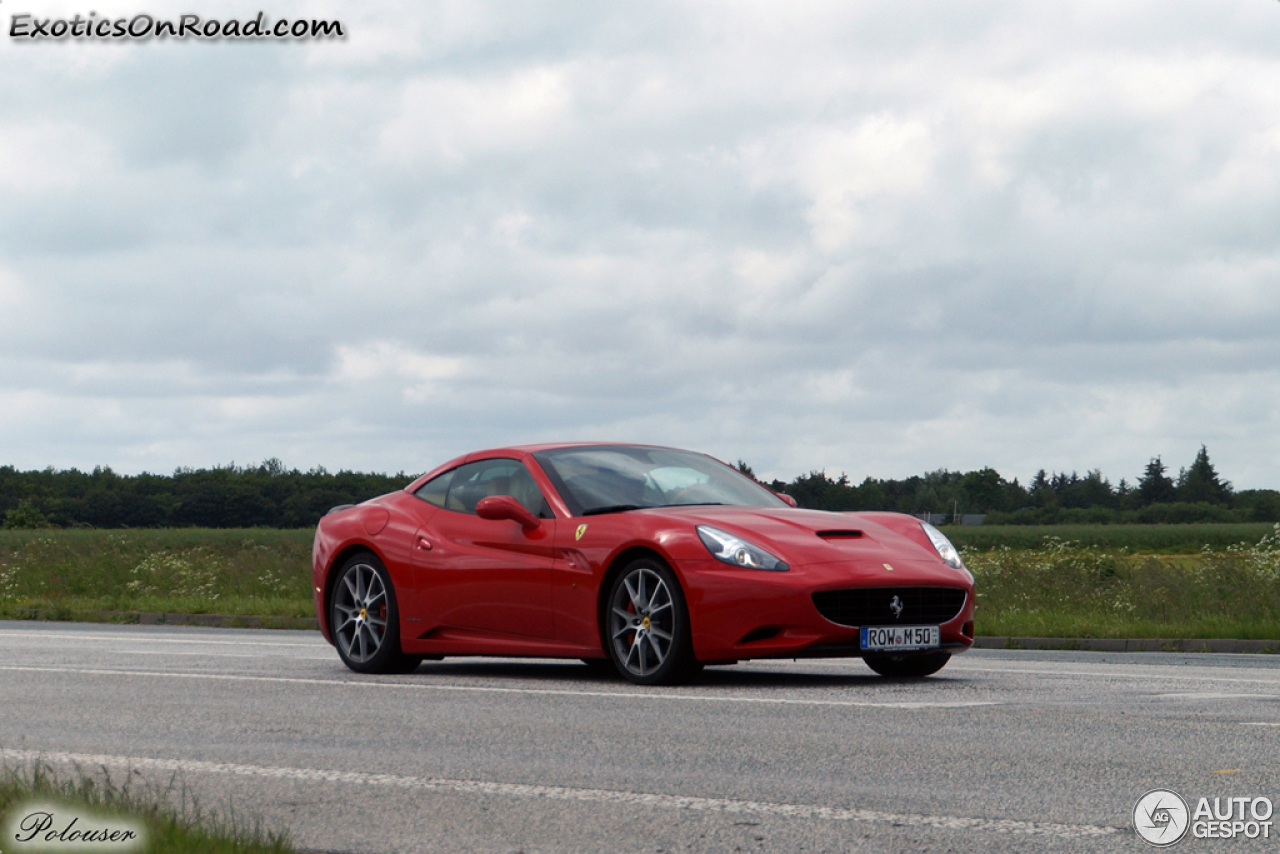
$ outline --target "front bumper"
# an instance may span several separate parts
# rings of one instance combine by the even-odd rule
[[[814,593],[865,588],[904,590],[939,588],[963,590],[963,603],[952,617],[943,620],[938,610],[925,615],[930,619],[915,619],[905,610],[898,619],[888,612],[867,625],[936,624],[940,627],[941,650],[952,654],[965,652],[973,645],[974,589],[967,575],[942,563],[898,561],[890,572],[883,564],[873,566],[851,562],[797,566],[784,573],[736,569],[712,560],[683,561],[678,567],[688,602],[695,655],[700,661],[709,662],[762,658],[855,657],[862,655],[859,625],[841,624],[823,616],[814,600]]]

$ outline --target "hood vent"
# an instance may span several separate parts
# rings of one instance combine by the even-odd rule
[[[818,537],[828,540],[853,539],[863,538],[864,534],[861,530],[851,529],[845,529],[841,530],[825,530],[816,532]]]

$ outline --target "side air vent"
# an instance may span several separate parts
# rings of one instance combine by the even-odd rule
[[[814,593],[812,597],[815,605],[822,616],[833,622],[844,626],[941,624],[954,619],[964,607],[967,593],[964,589],[937,587],[879,587],[835,590]]]
[[[738,643],[740,645],[766,640],[776,637],[781,631],[781,627],[777,626],[763,626],[755,629],[745,635]]]

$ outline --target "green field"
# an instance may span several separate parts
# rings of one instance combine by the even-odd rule
[[[1201,523],[1169,525],[1122,524],[1112,525],[990,525],[971,526],[949,525],[941,528],[959,549],[988,550],[1004,547],[1014,549],[1040,549],[1049,538],[1112,550],[1127,548],[1130,552],[1150,554],[1199,554],[1206,545],[1216,551],[1244,543],[1254,545],[1273,530],[1273,523]]]
[[[1209,638],[1280,639],[1280,526],[1254,525],[979,527],[947,529],[978,582],[978,634],[1053,637]],[[121,531],[81,530],[0,531],[0,618],[29,617],[34,609],[60,619],[101,619],[87,612],[147,612],[275,617],[313,617],[309,569],[311,530],[130,529]]]
[[[82,611],[115,611],[298,617],[314,616],[310,587],[311,530],[241,529],[162,529],[0,531],[0,617],[24,616],[31,608],[52,611],[69,618]]]
[[[1092,546],[1051,538],[1034,550],[999,546],[985,550],[963,549],[961,554],[977,581],[977,630],[979,634],[1051,637],[1280,639],[1280,524],[1254,543],[1215,548],[1205,546],[1196,554],[1156,554]]]

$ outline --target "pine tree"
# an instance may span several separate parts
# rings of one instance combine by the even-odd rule
[[[1230,483],[1222,481],[1210,461],[1206,448],[1203,444],[1190,468],[1182,470],[1178,479],[1177,490],[1178,498],[1186,502],[1227,503],[1231,501],[1233,490]]]
[[[1037,506],[1043,507],[1052,505],[1056,506],[1058,502],[1057,495],[1051,485],[1045,469],[1040,469],[1035,476],[1029,489],[1030,495]]]
[[[1167,468],[1163,463],[1159,455],[1149,461],[1144,473],[1138,484],[1137,491],[1142,504],[1169,503],[1177,500],[1177,493],[1173,482],[1166,474]]]

